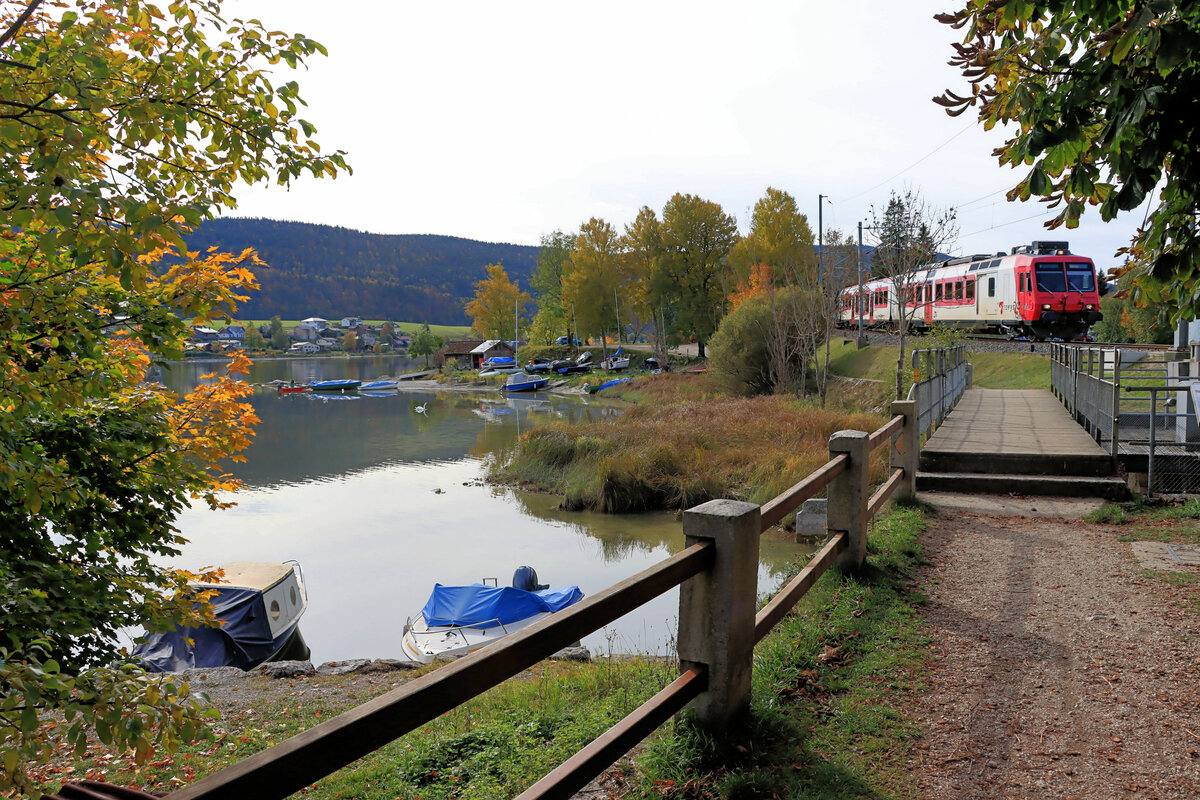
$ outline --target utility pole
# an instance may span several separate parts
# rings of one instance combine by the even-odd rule
[[[819,193],[818,201],[818,285],[823,286],[823,258],[824,254],[823,247],[823,201],[829,197]]]
[[[863,329],[863,289],[862,266],[862,250],[863,244],[862,239],[863,225],[860,220],[858,223],[858,291],[854,306],[858,329],[857,348],[861,349],[867,345],[867,341]]]

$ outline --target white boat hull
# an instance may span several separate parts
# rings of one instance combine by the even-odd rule
[[[406,658],[416,663],[427,664],[439,657],[452,658],[473,652],[500,640],[506,636],[523,629],[550,615],[549,613],[541,613],[515,622],[490,626],[427,626],[423,613],[407,623],[402,638],[402,649]]]

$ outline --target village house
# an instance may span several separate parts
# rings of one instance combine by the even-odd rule
[[[199,344],[205,344],[215,341],[220,337],[217,330],[202,326],[192,326],[192,334],[189,338],[189,341]]]
[[[436,363],[440,365],[449,362],[454,363],[459,370],[477,370],[485,359],[500,356],[515,356],[515,350],[506,342],[498,340],[476,340],[449,341],[436,355]]]

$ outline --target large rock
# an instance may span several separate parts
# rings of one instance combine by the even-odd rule
[[[288,678],[312,675],[318,672],[310,661],[296,661],[282,661],[268,662],[257,667],[256,672],[274,678]]]

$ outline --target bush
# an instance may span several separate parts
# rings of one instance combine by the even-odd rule
[[[798,288],[777,290],[773,295],[762,293],[746,299],[725,317],[709,343],[709,369],[714,372],[718,384],[731,393],[743,396],[772,393],[775,389],[771,366],[770,339],[777,334],[778,326],[783,325],[788,329],[786,334],[793,342],[802,334],[793,318],[793,306],[802,308],[808,306]],[[791,374],[798,379],[802,374],[803,365],[799,353],[792,353],[789,365]]]
[[[775,320],[770,304],[765,296],[759,295],[747,299],[725,317],[709,342],[708,365],[719,385],[738,396],[771,393],[772,385],[767,337]]]

